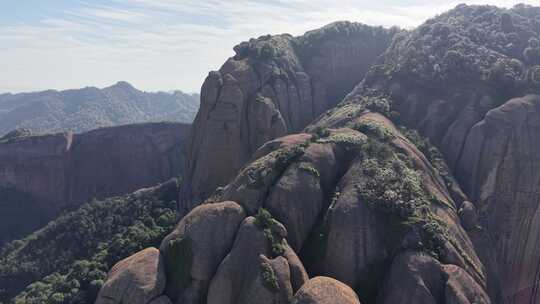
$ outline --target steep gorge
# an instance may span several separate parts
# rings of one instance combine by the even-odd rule
[[[264,36],[241,43],[234,48],[236,55],[225,62],[219,71],[210,72],[201,89],[201,107],[195,119],[188,158],[186,181],[180,199],[189,211],[191,203],[206,198],[216,187],[225,185],[251,157],[258,147],[267,141],[291,133],[298,132],[316,117],[339,102],[364,76],[373,62],[388,46],[398,29],[391,30],[346,22],[338,22],[298,37],[288,35]]]
[[[24,136],[0,139],[0,244],[23,236],[43,226],[63,211],[73,209],[95,198],[100,199],[132,192],[143,187],[153,186],[170,178],[182,174],[184,165],[183,150],[189,134],[189,125],[178,123],[148,123],[99,129],[79,134],[67,133],[33,136]]]

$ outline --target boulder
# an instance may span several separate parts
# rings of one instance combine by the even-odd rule
[[[300,290],[296,293],[292,302],[294,304],[332,304],[336,303],[345,304],[360,304],[358,297],[354,291],[348,286],[332,278],[319,276],[312,279],[305,283]]]
[[[464,201],[461,206],[461,207],[458,212],[460,218],[463,225],[465,229],[472,229],[476,227],[478,223],[478,216],[476,208],[472,203],[468,201]]]
[[[243,209],[235,202],[228,201],[219,203],[201,205],[194,209],[179,222],[173,232],[163,239],[160,249],[165,261],[165,267],[168,279],[166,293],[173,302],[181,301],[181,303],[199,303],[206,293],[208,285],[219,265],[230,249],[232,245],[238,228],[245,216]]]
[[[262,303],[289,303],[294,291],[293,286],[298,286],[304,283],[307,275],[297,256],[287,244],[283,238],[286,231],[279,222],[268,228],[261,227],[261,223],[253,217],[249,217],[244,220],[239,230],[232,249],[222,262],[212,280],[208,291],[207,304],[213,304],[252,303],[256,297]]]
[[[166,278],[163,260],[158,249],[154,248],[147,248],[117,263],[109,272],[106,280],[97,297],[96,304],[113,304],[117,303],[146,304],[163,293],[166,285]]]
[[[319,115],[339,102],[363,77],[371,65],[390,43],[396,31],[347,22],[337,22],[299,37],[287,35],[264,36],[241,43],[234,48],[237,55],[228,59],[218,71],[209,73],[201,89],[201,108],[194,122],[194,131],[190,148],[187,175],[181,197],[183,201],[182,205],[189,209],[212,194],[215,189],[228,183],[264,142],[291,132],[298,132]]]

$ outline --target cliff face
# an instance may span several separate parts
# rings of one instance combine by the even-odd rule
[[[3,192],[0,216],[2,241],[18,237],[34,230],[50,220],[61,211],[67,208],[73,208],[94,198],[103,198],[128,193],[143,187],[151,186],[183,172],[183,148],[189,133],[189,126],[177,123],[149,123],[151,124],[130,125],[96,130],[80,134],[67,133],[63,134],[25,137],[8,140],[0,144],[0,186]],[[20,218],[26,219],[21,223]]]
[[[59,212],[61,203],[64,202],[64,195],[67,183],[65,174],[68,170],[68,160],[73,138],[73,134],[60,134],[56,135],[33,137],[13,143],[0,143],[0,244],[28,233],[45,224]]]
[[[540,8],[522,5],[507,10],[489,6],[472,6],[460,5],[456,9],[430,20],[412,32],[397,37],[363,82],[350,93],[344,102],[354,104],[368,96],[387,96],[391,102],[390,110],[398,114],[396,121],[418,130],[440,148],[450,168],[479,213],[479,224],[485,233],[471,232],[481,257],[489,268],[492,300],[503,303],[534,303],[540,301],[538,268],[540,255],[538,223],[537,170],[538,165],[537,134],[540,118],[537,111],[538,107],[540,60],[538,55],[540,30],[538,19]]]
[[[396,31],[345,22],[339,22],[298,37],[287,35],[265,36],[242,43],[235,47],[236,55],[225,62],[219,71],[210,73],[201,89],[201,107],[196,117],[191,139],[188,166],[186,177],[188,181],[180,196],[188,204],[206,197],[217,187],[226,184],[241,166],[250,159],[255,150],[267,141],[292,132],[298,132],[317,116],[340,101],[363,77],[368,68],[387,47]]]
[[[342,23],[295,38],[287,35],[262,37],[235,47],[237,55],[226,62],[219,72],[211,72],[202,89],[202,103],[190,141],[187,186],[182,190],[181,220],[158,248],[148,248],[115,264],[100,292],[96,303],[278,303],[393,303],[458,304],[481,303],[527,304],[539,302],[540,215],[538,210],[540,101],[540,8],[519,5],[511,9],[461,5],[409,32],[397,33],[389,47],[350,93],[338,84],[351,85],[352,71],[340,60],[366,46],[353,38],[360,32],[344,30],[352,25]],[[343,54],[334,58],[324,46],[336,47]],[[341,39],[355,41],[351,47],[333,43]],[[337,106],[332,98],[345,96]]]
[[[466,139],[462,155],[458,161],[458,175],[476,203],[480,213],[482,225],[488,229],[496,254],[496,265],[501,281],[502,294],[507,303],[540,303],[540,280],[538,270],[540,266],[540,209],[539,205],[540,159],[540,143],[538,135],[540,131],[540,95],[529,95],[524,97],[512,99],[487,113],[484,118],[472,127]]]
[[[383,115],[368,110],[344,109],[332,119],[318,124],[314,133],[287,136],[265,144],[255,154],[257,159],[247,164],[229,184],[212,195],[206,203],[193,209],[177,225],[174,231],[163,240],[159,249],[149,249],[120,262],[112,269],[95,303],[120,303],[135,294],[141,294],[136,303],[151,303],[150,298],[158,298],[167,303],[232,303],[265,303],[336,303],[327,297],[333,294],[343,303],[461,303],[491,303],[486,292],[487,275],[457,212],[463,204],[452,199],[451,189],[460,189],[455,182],[448,184],[425,156]],[[157,265],[145,272],[139,269],[138,265]],[[134,292],[124,292],[126,282],[133,285]],[[144,252],[155,252],[152,256],[144,257]],[[326,276],[309,280],[310,276]]]

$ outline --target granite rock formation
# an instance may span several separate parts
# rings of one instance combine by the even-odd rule
[[[525,304],[540,302],[540,225],[538,212],[540,99],[540,8],[520,4],[508,10],[491,6],[461,6],[429,20],[414,30],[403,32],[367,29],[354,24],[338,23],[296,38],[287,35],[265,36],[236,46],[236,55],[208,77],[202,89],[202,103],[189,144],[187,183],[181,193],[180,215],[186,214],[161,247],[169,287],[161,294],[176,303],[308,303],[338,303]],[[390,45],[367,71],[356,65],[365,45],[353,37],[371,30],[371,37],[394,37]],[[217,234],[222,236],[219,242],[211,242]],[[201,260],[206,272],[200,275]]]
[[[205,198],[215,189],[226,184],[264,142],[291,133],[300,131],[316,117],[339,102],[364,76],[369,67],[388,46],[397,31],[346,22],[338,22],[297,37],[288,35],[264,36],[241,43],[234,48],[236,55],[227,60],[218,71],[210,72],[201,89],[201,107],[195,120],[191,140],[185,188],[181,196],[187,211],[192,207],[191,203]]]
[[[490,6],[474,6],[460,5],[454,9],[430,20],[411,32],[398,35],[391,46],[359,85],[347,97],[342,104],[351,106],[370,96],[385,96],[390,100],[389,110],[400,124],[416,129],[440,149],[447,164],[471,202],[462,209],[467,227],[490,274],[490,296],[498,303],[534,303],[540,301],[540,278],[538,271],[540,253],[538,227],[539,202],[536,194],[538,177],[538,109],[540,89],[538,80],[540,57],[536,55],[540,45],[538,41],[540,8],[524,5],[517,5],[509,10]]]
[[[458,212],[462,203],[454,201],[449,189],[460,185],[446,183],[440,173],[420,151],[382,114],[366,109],[360,112],[342,111],[339,116],[317,125],[317,131],[278,139],[262,147],[259,158],[247,164],[227,186],[218,190],[202,205],[194,209],[182,219],[173,233],[166,238],[160,249],[166,259],[167,279],[174,293],[164,292],[169,298],[174,297],[173,303],[199,303],[201,298],[210,303],[254,303],[304,303],[328,303],[326,296],[334,294],[347,303],[371,302],[392,303],[404,297],[397,293],[405,285],[420,291],[419,282],[432,280],[433,284],[422,284],[426,295],[426,303],[465,302],[491,303],[487,293],[487,275],[470,238],[461,224]],[[210,262],[204,279],[197,274],[198,260]],[[421,263],[407,262],[408,251],[415,251],[410,257],[420,259]],[[234,220],[227,220],[227,209],[236,210]],[[206,259],[207,252],[215,253],[216,261]],[[217,232],[221,235],[220,242],[210,241]],[[334,279],[318,278],[308,281],[310,276],[327,276]]]
[[[149,123],[100,129],[80,134],[67,133],[50,135],[26,136],[7,136],[0,140],[0,243],[22,236],[42,226],[59,214],[63,210],[72,209],[95,198],[104,198],[129,193],[143,187],[151,186],[183,173],[184,155],[183,148],[189,134],[189,125],[177,123]],[[20,218],[26,218],[21,224]]]

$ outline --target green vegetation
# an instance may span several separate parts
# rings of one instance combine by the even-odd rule
[[[529,68],[540,63],[539,30],[539,8],[526,5],[518,5],[511,9],[500,8],[493,6],[477,6],[459,5],[454,9],[429,20],[411,32],[397,34],[391,47],[384,55],[380,63],[372,68],[366,79],[367,84],[376,79],[401,80],[405,83],[437,90],[442,89],[454,90],[453,85],[478,87],[481,81],[503,92],[527,89],[538,90],[527,76]]]
[[[265,236],[271,244],[272,253],[276,256],[283,255],[285,251],[284,239],[276,233],[276,228],[281,224],[275,220],[272,216],[270,212],[263,208],[259,208],[258,212],[255,216],[255,224],[261,229],[262,229]]]
[[[88,203],[76,211],[63,215],[40,230],[21,240],[11,242],[0,250],[0,303],[93,303],[99,289],[105,279],[107,271],[117,262],[147,247],[158,246],[164,236],[172,230],[176,221],[175,209],[178,185],[176,180],[172,180],[154,189],[150,190]]]
[[[353,120],[358,117],[363,113],[367,111],[379,113],[388,118],[393,119],[397,118],[400,114],[397,112],[392,110],[392,100],[384,94],[370,92],[366,92],[363,94],[355,95],[333,108],[325,112],[314,125],[307,127],[307,130],[311,132],[314,136],[325,137],[329,137],[329,131],[321,126],[332,126],[336,122],[343,121],[344,116],[350,120],[346,125],[354,129]],[[327,134],[320,134],[324,131]]]
[[[365,109],[382,114],[388,117],[390,113],[391,103],[389,99],[383,96],[362,96],[362,98],[360,102],[363,106]]]
[[[263,281],[263,285],[267,288],[272,291],[276,291],[279,290],[279,287],[276,275],[270,263],[266,262],[262,262],[260,266],[261,276]]]
[[[15,141],[19,139],[24,138],[31,136],[32,136],[32,132],[28,129],[23,128],[21,129],[17,129],[12,131],[8,133],[2,137],[0,137],[0,144],[3,143],[9,143]]]
[[[298,37],[297,46],[301,49],[304,56],[312,56],[317,54],[317,50],[320,50],[321,46],[329,41],[336,41],[360,39],[366,44],[373,46],[373,48],[378,49],[382,52],[386,46],[390,44],[394,35],[401,30],[395,27],[390,29],[386,29],[382,27],[375,27],[353,22],[343,21],[339,21],[327,25],[319,29],[309,31],[302,36]]]
[[[312,134],[312,138],[311,140],[312,142],[316,142],[320,139],[328,137],[330,135],[330,131],[326,128],[320,127],[320,126],[315,128]]]
[[[396,153],[391,145],[372,136],[362,148],[362,175],[366,177],[360,180],[356,187],[361,201],[366,203],[368,207],[382,215],[381,219],[385,224],[385,229],[389,229],[385,235],[388,247],[392,250],[401,250],[399,246],[404,245],[402,240],[407,236],[408,240],[405,245],[424,251],[437,258],[444,254],[444,244],[447,240],[446,228],[443,223],[429,208],[433,198],[424,187],[420,176],[412,169],[407,161],[407,156],[400,153]]]
[[[268,186],[273,183],[275,178],[282,172],[295,160],[299,157],[304,154],[306,148],[309,144],[309,141],[301,144],[285,147],[272,152],[268,155],[250,164],[250,165],[247,169],[247,175],[249,179],[248,185],[257,189],[264,186]],[[268,161],[268,158],[273,158],[273,161]]]
[[[281,35],[273,36],[269,35],[265,35],[257,38],[258,39],[253,38],[248,41],[241,42],[232,49],[236,52],[235,59],[240,60],[250,56],[257,59],[262,60],[270,60],[285,55],[284,47],[286,47],[287,41],[291,40],[293,36],[287,35]]]
[[[317,178],[321,177],[320,176],[320,174],[318,170],[311,165],[307,163],[302,163],[299,165],[299,169],[308,173],[312,175]]]
[[[336,133],[332,134],[327,137],[319,139],[318,142],[321,143],[331,143],[336,144],[342,146],[347,150],[352,150],[361,147],[365,141],[365,137],[361,134],[354,132],[348,132],[346,133]]]
[[[387,140],[393,137],[393,135],[390,130],[389,130],[384,126],[381,124],[374,121],[364,121],[357,123],[351,128],[367,135],[372,135],[381,140]]]
[[[444,181],[447,186],[452,186],[453,178],[441,152],[432,144],[429,139],[423,137],[415,130],[402,127],[401,126],[400,130],[402,134],[406,136],[408,140],[416,146],[428,159],[432,165],[438,172]]]

